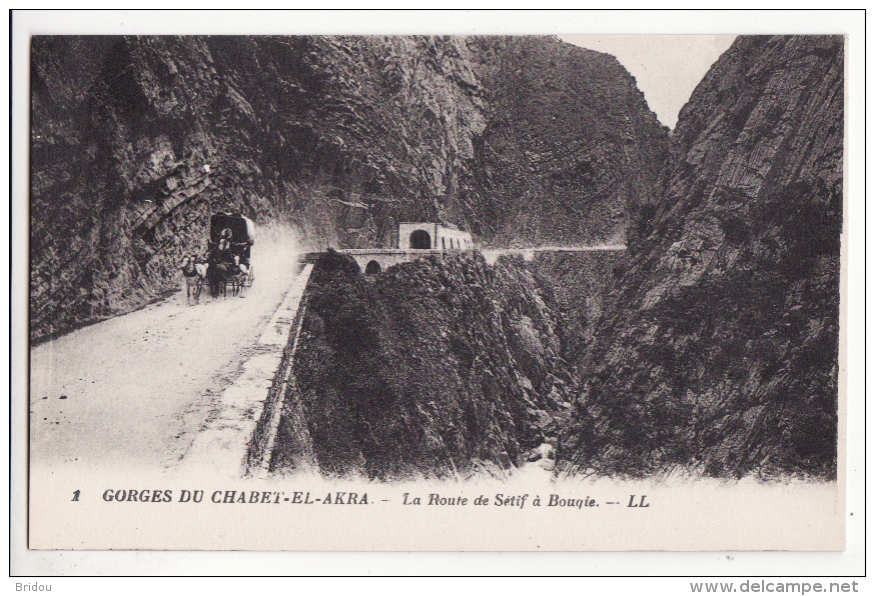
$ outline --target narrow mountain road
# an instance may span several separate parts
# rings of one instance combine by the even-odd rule
[[[32,465],[74,467],[132,466],[142,469],[166,469],[179,461],[210,418],[216,396],[240,374],[240,355],[256,340],[282,300],[296,273],[298,251],[290,234],[272,234],[260,239],[252,249],[256,280],[243,296],[212,299],[202,294],[199,305],[186,305],[185,290],[146,308],[75,331],[31,350],[31,397],[30,452]]]
[[[529,261],[533,259],[535,255],[543,253],[561,253],[625,251],[627,247],[621,244],[604,244],[606,245],[584,246],[544,246],[525,248],[496,248],[492,249],[486,248],[479,251],[490,265],[494,264],[500,257],[513,255],[522,256],[525,260]]]

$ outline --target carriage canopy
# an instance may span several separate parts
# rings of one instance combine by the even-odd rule
[[[247,243],[250,245],[254,244],[255,236],[255,225],[253,221],[239,213],[216,213],[211,217],[210,232],[210,242],[214,244],[218,243],[221,234],[223,230],[227,229],[231,230],[232,235],[231,240],[234,243]]]

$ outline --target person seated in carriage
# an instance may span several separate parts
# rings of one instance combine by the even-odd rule
[[[207,241],[208,269],[206,277],[209,283],[210,291],[214,297],[224,290],[227,283],[232,282],[236,291],[243,287],[249,287],[252,280],[252,266],[250,262],[251,248],[254,242],[255,230],[255,223],[238,212],[218,212],[211,216],[209,235]]]
[[[237,257],[234,253],[232,244],[233,234],[229,228],[224,228],[220,234],[218,243],[209,251],[207,275],[211,296],[215,298],[231,276],[237,274],[239,270]]]

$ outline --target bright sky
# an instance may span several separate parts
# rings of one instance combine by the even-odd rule
[[[675,126],[679,111],[688,100],[692,92],[711,66],[735,39],[736,35],[560,35],[562,40],[572,44],[612,55],[634,76],[649,105],[661,122],[671,128]]]

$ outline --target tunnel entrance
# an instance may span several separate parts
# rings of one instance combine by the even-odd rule
[[[365,275],[375,275],[381,272],[381,266],[376,260],[372,260],[367,263],[365,270]]]
[[[431,249],[431,238],[427,231],[421,230],[416,230],[410,234],[410,249]]]

